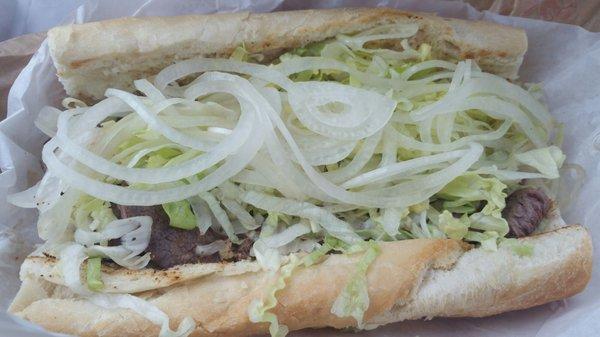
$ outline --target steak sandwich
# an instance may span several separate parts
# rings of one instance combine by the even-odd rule
[[[48,33],[48,47],[66,94],[62,109],[46,107],[35,124],[51,138],[42,149],[46,173],[35,187],[8,197],[16,205],[39,209],[38,232],[44,242],[21,266],[22,286],[8,311],[52,331],[81,336],[239,336],[269,333],[281,337],[291,330],[325,327],[369,329],[392,322],[435,317],[479,317],[532,307],[582,292],[590,278],[592,259],[590,234],[582,226],[565,224],[560,215],[556,192],[564,157],[559,129],[542,101],[541,87],[515,82],[528,44],[523,30],[486,22],[470,22],[384,8],[293,11],[261,14],[244,13],[120,19],[53,28]]]

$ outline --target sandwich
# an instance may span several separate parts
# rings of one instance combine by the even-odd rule
[[[48,49],[67,95],[61,108],[45,107],[35,124],[50,137],[42,152],[46,175],[32,188],[7,197],[15,205],[39,209],[38,231],[43,243],[21,264],[21,288],[8,311],[53,332],[82,336],[213,336],[284,335],[289,331],[309,328],[370,329],[393,322],[436,317],[479,317],[528,308],[575,295],[584,289],[591,275],[592,247],[589,231],[579,225],[567,225],[561,218],[557,192],[565,156],[561,149],[561,129],[544,104],[540,85],[518,83],[518,71],[527,48],[527,36],[521,29],[485,22],[473,22],[382,8],[360,8],[263,13],[241,13],[121,19],[57,27],[48,32]]]

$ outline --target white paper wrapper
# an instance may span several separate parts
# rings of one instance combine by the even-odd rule
[[[385,6],[413,10],[435,12],[442,16],[472,19],[483,19],[524,28],[529,38],[529,48],[521,72],[523,82],[542,82],[547,102],[553,115],[566,126],[564,147],[569,163],[576,163],[585,169],[587,177],[578,195],[564,199],[570,199],[570,206],[562,210],[567,223],[580,223],[589,227],[596,243],[600,241],[600,232],[595,220],[600,212],[600,86],[600,35],[574,26],[482,13],[463,3],[426,1],[332,1],[326,4],[319,1],[240,1],[232,5],[233,1],[149,0],[108,0],[100,2],[89,1],[72,13],[65,23],[92,21],[124,16],[172,15],[246,10],[264,11],[327,7],[360,6]],[[19,288],[18,271],[20,263],[38,242],[35,225],[36,212],[8,205],[5,196],[33,185],[41,176],[40,151],[45,138],[33,125],[33,119],[44,105],[57,105],[64,94],[56,78],[45,42],[14,84],[9,96],[8,119],[0,123],[0,281],[0,331],[5,335],[50,336],[28,324],[16,321],[4,312]],[[600,289],[599,276],[600,254],[596,251],[594,270],[591,283],[584,292],[570,299],[527,310],[480,319],[435,319],[431,321],[404,322],[361,333],[361,336],[511,336],[593,336],[600,330]],[[357,336],[352,333],[327,330],[312,330],[291,334],[295,336]],[[564,186],[569,188],[573,183],[565,173]]]

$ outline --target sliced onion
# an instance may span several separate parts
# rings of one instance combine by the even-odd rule
[[[226,213],[221,207],[219,202],[212,194],[207,192],[199,193],[199,197],[204,200],[207,204],[210,210],[215,217],[217,221],[223,229],[227,235],[230,240],[234,243],[238,243],[240,242],[239,238],[235,234],[235,232],[230,220]]]
[[[389,120],[396,106],[396,102],[374,92],[330,82],[301,82],[288,90],[288,100],[295,113],[303,124],[309,129],[321,135],[340,140],[356,140],[371,136],[382,128]],[[329,123],[322,122],[322,117],[319,111],[320,107],[333,102],[343,103],[348,109],[348,113],[339,116],[339,120],[346,119],[352,120],[356,116],[362,115],[361,120],[365,122],[354,126],[344,127],[343,123],[339,126],[333,126]]]
[[[309,181],[295,167],[289,160],[285,162],[284,166],[277,165],[267,156],[259,153],[251,163],[251,167],[254,168],[252,175],[247,177],[255,180],[249,180],[245,181],[241,180],[237,182],[244,182],[255,185],[276,189],[285,196],[289,198],[293,198],[299,200],[304,200],[306,197],[306,193],[312,194],[315,189],[310,186],[300,184],[300,181]],[[290,167],[292,171],[285,172],[284,168]],[[241,179],[244,175],[238,177]]]
[[[348,189],[376,182],[388,177],[397,175],[409,170],[414,170],[423,167],[427,167],[432,164],[436,164],[445,162],[462,157],[467,154],[468,150],[456,150],[454,151],[446,152],[439,154],[428,156],[419,157],[414,159],[404,161],[381,167],[371,171],[364,173],[349,180],[341,186]]]
[[[398,148],[388,129],[391,127],[386,127],[384,131],[382,150],[382,157],[379,166],[381,167],[390,165],[397,162],[397,152]]]
[[[304,57],[300,58],[294,58],[283,61],[273,68],[287,76],[307,70],[317,70],[326,69],[342,71],[347,73],[359,80],[362,83],[375,87],[387,90],[391,88],[398,90],[404,89],[407,85],[406,81],[378,77],[378,76],[362,72],[351,67],[342,62],[328,58],[318,57]]]
[[[126,269],[139,270],[144,268],[149,264],[151,256],[149,252],[145,254],[140,256],[136,255],[132,255],[130,250],[122,246],[112,246],[108,247],[104,246],[95,245],[88,248],[88,254],[93,255],[105,257],[110,259],[119,265],[128,268]]]
[[[34,122],[34,125],[41,131],[45,134],[50,137],[55,137],[57,129],[57,124],[58,116],[60,115],[61,111],[53,107],[47,107],[42,108]]]
[[[84,247],[78,244],[71,244],[61,249],[59,256],[59,270],[67,287],[77,294],[82,295],[90,295],[91,291],[81,283],[80,266],[87,258]]]
[[[365,166],[374,154],[375,150],[381,139],[382,133],[380,132],[365,139],[362,144],[359,150],[350,163],[337,170],[325,173],[324,175],[329,180],[335,183],[340,183],[349,179],[360,172]]]
[[[80,229],[75,230],[74,240],[78,243],[82,244],[88,248],[88,254],[108,257],[116,263],[124,267],[131,269],[140,269],[145,267],[150,260],[150,255],[146,254],[142,256],[138,256],[145,251],[150,241],[151,232],[152,218],[148,216],[141,216],[111,221],[101,231],[91,232]],[[112,239],[120,239],[120,245],[107,247],[95,244]]]
[[[195,253],[199,256],[209,256],[219,252],[226,248],[227,244],[224,240],[217,240],[205,245],[198,245],[195,250]]]
[[[41,181],[38,181],[35,185],[23,191],[17,193],[11,194],[6,196],[6,200],[10,203],[16,206],[24,208],[37,208],[36,201],[36,194]]]
[[[213,71],[224,71],[249,75],[280,86],[286,87],[294,83],[279,72],[274,70],[269,67],[262,65],[226,59],[194,58],[182,61],[174,64],[163,69],[155,78],[155,85],[160,90],[164,90],[169,84],[190,74]]]
[[[151,153],[166,148],[175,148],[184,151],[187,149],[175,143],[165,143],[167,144],[163,144],[147,148],[143,148],[145,149],[139,151],[131,158],[126,166],[130,168],[133,168],[142,158]]]
[[[47,241],[50,245],[64,241],[66,235],[70,226],[70,219],[74,205],[79,199],[82,193],[73,188],[69,188],[64,193],[61,198],[60,202],[56,202],[51,208],[40,212],[37,225],[40,238]]]
[[[110,97],[118,97],[131,107],[150,128],[163,134],[168,139],[172,141],[191,148],[203,151],[210,151],[214,144],[201,141],[197,139],[189,137],[173,128],[172,128],[155,115],[160,111],[157,106],[151,112],[138,96],[120,90],[112,89],[108,89],[106,95]],[[166,104],[159,108],[166,108]],[[174,104],[178,101],[169,102]]]
[[[439,142],[443,144],[451,142],[451,137],[454,125],[454,120],[457,112],[452,112],[447,114],[441,115],[436,118],[436,132]],[[471,60],[467,60],[464,62],[460,62],[456,68],[446,95],[452,94],[458,86],[462,84],[465,79],[465,76],[467,72],[467,68],[470,72],[471,66]]]
[[[225,198],[221,200],[224,207],[239,220],[240,224],[247,230],[253,230],[261,226],[259,225],[246,209],[236,201],[229,199]]]
[[[456,70],[456,64],[447,61],[437,60],[429,60],[427,61],[421,62],[411,66],[404,70],[400,76],[400,78],[407,81],[415,74],[424,70],[435,68],[439,68],[451,70]]]
[[[299,237],[303,235],[311,232],[310,226],[302,223],[298,223],[287,228],[280,232],[267,237],[263,237],[262,239],[268,247],[272,248],[276,248],[281,247],[290,243]]]
[[[482,75],[482,77],[476,77],[466,81],[464,85],[458,87],[452,95],[446,95],[441,99],[416,111],[411,112],[411,117],[418,122],[436,115],[471,109],[479,109],[495,117],[511,118],[515,120],[528,136],[538,147],[545,143],[545,140],[535,133],[535,129],[527,113],[518,106],[523,106],[535,116],[544,126],[547,131],[551,128],[552,120],[546,109],[523,89],[506,81],[492,77]],[[483,94],[499,96],[506,99],[490,96],[479,96]]]
[[[75,242],[88,246],[113,239],[123,239],[123,244],[126,248],[133,247],[132,252],[137,252],[136,256],[147,248],[151,232],[152,218],[148,216],[139,216],[128,218],[115,220],[110,222],[101,230],[92,232],[81,229],[77,229],[74,236]],[[134,239],[129,241],[129,238]]]
[[[188,201],[195,215],[197,223],[199,229],[201,234],[205,234],[208,229],[212,226],[212,218],[210,209],[205,201],[198,197],[193,197],[188,199]]]
[[[401,218],[402,220],[402,212],[394,208],[387,208],[383,210],[382,219],[382,223],[384,231],[389,235],[393,237],[398,234]]]
[[[463,102],[461,109],[479,109],[496,118],[502,118],[512,120],[519,125],[519,126],[532,142],[538,147],[543,146],[546,142],[543,135],[540,135],[538,131],[530,119],[516,106],[508,102],[496,98],[482,97],[473,97]]]
[[[36,192],[34,197],[37,208],[42,212],[43,212],[53,207],[60,199],[63,194],[67,191],[69,187],[60,179],[54,175],[50,173],[46,173],[43,177],[39,184]]]
[[[356,146],[358,142],[356,141],[342,141],[335,139],[328,138],[315,134],[310,137],[300,136],[295,137],[299,145],[307,159],[313,166],[333,164],[338,162],[349,156]]]
[[[278,187],[272,180],[266,177],[256,170],[251,170],[245,169],[232,178],[232,181],[239,183],[260,186],[279,190],[283,191],[285,188]]]
[[[70,184],[97,198],[125,205],[152,205],[181,200],[192,196],[215,187],[240,171],[247,165],[261,147],[263,140],[264,132],[256,132],[254,136],[244,143],[237,153],[230,156],[223,165],[200,181],[187,185],[156,191],[146,191],[107,184],[85,176],[63,164],[56,156],[54,152],[56,147],[55,140],[51,140],[44,148],[43,157],[49,168]],[[229,92],[239,97],[243,109],[249,109],[249,118],[262,118],[258,112],[260,104],[265,104],[264,101],[257,102],[253,98],[256,92],[248,82],[240,77],[231,75],[228,81],[213,81],[210,85],[218,91]],[[207,94],[204,87],[196,86],[194,90],[195,94]],[[254,127],[259,128],[260,122],[252,121]],[[248,94],[241,94],[241,92],[249,90],[253,91]]]
[[[547,130],[551,128],[553,123],[553,119],[545,106],[541,102],[537,100],[526,90],[518,85],[511,83],[505,79],[491,74],[480,72],[477,78],[472,78],[477,84],[481,93],[498,95],[509,99],[521,105],[537,119]]]
[[[288,199],[274,197],[253,191],[249,191],[242,194],[241,199],[245,202],[258,208],[266,210],[270,212],[274,212],[296,216],[309,219],[318,223],[330,234],[342,240],[351,243],[363,241],[354,231],[349,224],[339,219],[329,212],[322,208],[306,202],[300,202]]]
[[[461,158],[447,167],[434,173],[418,177],[408,182],[401,183],[392,187],[380,188],[365,193],[374,197],[379,196],[386,198],[392,198],[405,191],[419,191],[408,195],[403,195],[400,199],[403,203],[397,202],[395,206],[393,202],[391,207],[402,207],[405,205],[413,205],[423,201],[439,191],[444,186],[457,177],[462,174],[476,162],[483,152],[483,148],[480,144],[472,143],[468,152]]]
[[[440,152],[456,150],[472,142],[478,142],[496,140],[504,136],[509,129],[512,123],[513,122],[508,120],[503,122],[503,123],[497,130],[487,133],[472,135],[460,138],[450,143],[444,144],[427,143],[416,140],[397,131],[392,127],[389,128],[390,134],[398,144],[402,148],[422,151],[427,152]]]
[[[244,114],[240,119],[239,126],[240,128],[235,137],[229,137],[223,142],[218,145],[210,152],[197,158],[193,161],[189,161],[181,165],[176,166],[152,169],[140,168],[128,168],[111,162],[99,156],[70,140],[68,134],[69,131],[68,120],[71,114],[63,113],[59,119],[59,131],[56,138],[60,147],[68,153],[76,158],[89,167],[93,167],[97,171],[113,177],[135,183],[157,183],[173,181],[188,177],[214,165],[225,158],[230,152],[235,150],[250,134],[252,121],[252,117],[248,115],[244,118]]]
[[[393,39],[404,39],[410,37],[414,35],[418,32],[419,28],[418,24],[404,24],[400,25],[396,24],[396,25],[386,27],[390,30],[376,34],[363,34],[355,36],[351,36],[339,35],[335,38],[338,40],[354,49],[362,49],[364,44],[370,41]]]

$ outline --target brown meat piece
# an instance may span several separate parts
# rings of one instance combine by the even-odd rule
[[[130,206],[116,205],[112,208],[116,215],[119,219],[140,216],[150,216],[153,220],[150,240],[146,251],[151,253],[151,264],[160,269],[166,269],[177,265],[197,262],[198,258],[195,253],[195,248],[201,240],[201,235],[198,229],[186,230],[169,226],[169,217],[160,205],[156,206]],[[206,238],[207,241],[212,238]]]
[[[506,201],[506,206],[501,215],[506,219],[509,225],[509,230],[508,237],[522,237],[530,235],[536,229],[551,207],[551,200],[541,190],[532,188],[525,188],[513,192],[508,197]]]
[[[138,216],[150,216],[153,220],[151,235],[149,244],[146,251],[151,253],[151,265],[160,269],[166,269],[177,265],[200,262],[205,263],[215,263],[223,260],[232,261],[237,261],[250,258],[249,254],[253,243],[251,239],[245,237],[239,245],[234,245],[224,236],[217,233],[209,228],[205,234],[201,234],[198,228],[187,230],[171,227],[169,224],[169,217],[161,206],[128,206],[113,204],[111,206],[116,217],[120,219]],[[218,253],[208,256],[196,256],[195,249],[197,245],[205,245],[213,242],[217,240],[227,240],[227,252],[223,257]],[[114,245],[118,244],[117,240],[111,240],[110,244]]]

